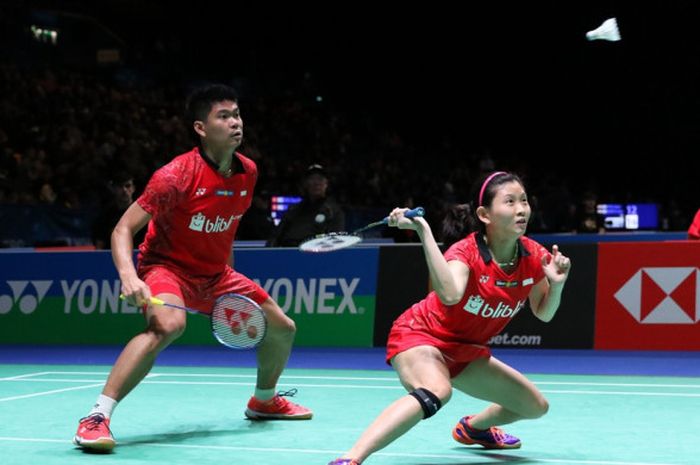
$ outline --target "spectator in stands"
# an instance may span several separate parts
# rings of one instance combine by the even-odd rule
[[[343,210],[333,198],[327,196],[329,182],[326,172],[320,164],[313,164],[307,168],[303,181],[303,200],[298,204],[292,206],[283,217],[279,226],[274,235],[268,243],[269,246],[294,247],[300,244],[303,240],[318,234],[341,231],[345,230],[345,215]]]
[[[110,192],[110,197],[105,204],[101,207],[98,215],[93,223],[92,232],[92,241],[96,249],[111,249],[111,235],[114,228],[121,217],[127,209],[133,202],[133,196],[135,192],[135,183],[133,177],[127,171],[116,171],[107,184]],[[138,247],[144,239],[145,233],[145,229],[141,229],[134,238],[134,246]]]
[[[601,233],[605,232],[604,224],[602,222],[602,218],[597,212],[596,208],[597,204],[597,196],[591,191],[585,192],[576,212],[576,232],[583,233]]]
[[[688,238],[694,240],[700,240],[700,209],[698,209],[692,222],[688,230]]]
[[[270,196],[268,191],[256,191],[252,200],[251,206],[243,217],[238,228],[236,238],[238,240],[262,240],[266,241],[270,239],[274,231],[275,227],[274,223],[270,214]]]

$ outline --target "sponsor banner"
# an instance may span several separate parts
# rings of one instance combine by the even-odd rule
[[[620,243],[600,244],[595,327],[595,349],[688,350],[700,350],[700,242],[679,241],[656,243]]]
[[[377,300],[377,309],[375,323],[374,346],[385,346],[392,323],[399,315],[413,304],[424,298],[429,290],[429,275],[422,246],[418,244],[403,244],[399,246],[380,247],[379,252],[379,263]]]
[[[332,253],[318,254],[303,253],[295,249],[273,249],[235,250],[235,267],[249,277],[257,281],[278,303],[288,316],[296,321],[297,328],[296,345],[313,346],[348,346],[371,347],[374,329],[375,307],[375,298],[377,291],[378,247],[340,250]]]
[[[145,325],[140,310],[119,299],[120,283],[109,252],[93,252],[40,253],[32,252],[2,253],[0,272],[0,343],[63,344],[124,344]],[[371,346],[374,321],[378,251],[374,249],[345,250],[330,254],[304,254],[294,250],[264,249],[260,250],[237,250],[235,254],[237,269],[262,285],[297,324],[296,345]],[[194,315],[188,319],[188,328],[178,342],[185,344],[216,344],[209,331],[209,323],[206,318]]]
[[[597,263],[597,244],[581,244],[570,243],[560,246],[560,251],[572,260],[572,268],[563,293],[560,306],[554,318],[548,323],[543,322],[535,317],[531,311],[528,300],[523,308],[506,327],[502,333],[492,338],[488,343],[493,347],[509,347],[559,349],[591,349],[593,345],[596,271]],[[541,244],[551,251],[551,243],[542,240]]]
[[[509,316],[516,310],[517,314],[501,334],[493,337],[489,343],[494,347],[520,347],[557,349],[591,349],[593,345],[595,296],[594,292],[597,262],[597,244],[567,244],[561,247],[562,252],[571,258],[573,267],[564,291],[560,308],[552,321],[545,323],[534,317],[527,302],[515,309],[499,307],[482,309],[491,315],[499,317]],[[406,245],[399,247],[383,247],[380,251],[377,302],[377,314],[374,341],[376,347],[386,345],[386,340],[393,321],[414,303],[423,299],[429,291],[429,276],[421,245]],[[499,282],[503,287],[518,285],[534,285],[527,281],[520,283],[509,281]],[[471,299],[472,308],[467,311],[478,311],[482,307],[475,299]],[[551,244],[541,242],[550,251]]]

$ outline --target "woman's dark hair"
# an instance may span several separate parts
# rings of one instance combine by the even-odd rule
[[[505,172],[495,172],[480,177],[472,187],[470,203],[454,205],[448,211],[442,223],[442,240],[446,249],[473,231],[478,230],[485,234],[485,226],[476,215],[476,211],[479,206],[490,207],[500,186],[515,181],[524,187],[524,183],[516,174]]]
[[[191,128],[195,121],[205,121],[213,105],[216,103],[229,100],[230,101],[238,102],[238,95],[234,88],[221,84],[211,84],[195,89],[187,98],[185,113],[187,123]]]

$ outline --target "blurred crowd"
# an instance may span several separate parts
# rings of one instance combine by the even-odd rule
[[[240,104],[245,125],[245,141],[240,151],[257,162],[261,176],[257,190],[262,201],[269,201],[269,195],[299,195],[304,171],[313,162],[324,166],[330,181],[330,192],[346,212],[423,205],[433,221],[439,220],[450,205],[466,201],[472,182],[483,173],[497,169],[515,171],[525,179],[533,206],[532,232],[599,232],[594,212],[597,195],[593,179],[589,188],[572,191],[570,183],[556,172],[530,172],[535,169],[521,158],[466,148],[437,133],[426,146],[412,144],[396,130],[388,129],[369,115],[355,116],[324,102],[301,82],[271,96],[261,92],[242,92]],[[114,71],[81,71],[43,66],[26,67],[5,63],[0,68],[0,204],[57,205],[67,208],[100,208],[110,197],[108,182],[112,172],[128,172],[134,179],[137,196],[152,172],[175,156],[193,147],[190,128],[183,122],[183,108],[188,85],[122,81]],[[682,211],[673,199],[658,199],[661,209],[660,230],[687,230],[693,212]],[[255,83],[244,83],[245,90]]]

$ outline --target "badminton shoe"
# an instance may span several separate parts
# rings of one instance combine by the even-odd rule
[[[311,419],[313,415],[311,410],[307,408],[289,401],[284,397],[293,397],[297,392],[296,388],[285,392],[279,392],[271,399],[267,401],[261,401],[253,396],[249,400],[245,413],[246,417],[252,420],[300,420]]]
[[[108,451],[114,448],[116,443],[109,428],[109,424],[110,420],[100,413],[95,413],[80,420],[77,432],[73,439],[73,443],[83,448],[90,449]]]
[[[521,441],[516,437],[502,431],[500,428],[494,427],[484,430],[478,430],[471,427],[469,421],[472,416],[468,416],[461,419],[452,431],[452,435],[455,440],[463,444],[470,445],[478,444],[488,449],[516,449],[521,447]]]

